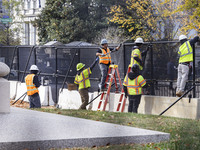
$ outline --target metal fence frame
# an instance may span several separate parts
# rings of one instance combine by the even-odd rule
[[[27,67],[29,63],[29,61],[32,55],[34,55],[34,62],[37,66],[37,58],[36,49],[39,48],[51,48],[55,50],[55,63],[56,69],[55,67],[55,72],[51,74],[49,73],[42,72],[40,76],[50,76],[55,77],[56,89],[56,98],[54,102],[57,103],[58,101],[58,90],[59,92],[58,85],[58,78],[65,78],[65,75],[63,75],[59,74],[58,69],[58,51],[64,49],[77,49],[79,54],[78,61],[79,63],[81,59],[80,54],[82,51],[84,54],[84,50],[96,49],[100,48],[97,46],[1,46],[0,49],[5,48],[14,48],[11,60],[12,59],[10,64],[6,64],[9,65],[12,69],[14,58],[16,55],[17,57],[17,65],[18,70],[16,70],[18,74],[17,79],[19,81],[23,82],[25,74],[29,72],[27,72]],[[175,96],[173,91],[171,91],[172,94],[165,95],[164,92],[162,93],[162,90],[158,90],[157,88],[161,88],[165,89],[163,91],[168,91],[169,94],[170,92],[169,87],[165,86],[164,82],[172,82],[175,84],[176,81],[170,81],[162,80],[160,81],[154,78],[154,61],[153,63],[154,56],[154,44],[161,44],[178,43],[178,41],[158,41],[156,42],[147,42],[143,45],[152,44],[152,46],[150,50],[150,61],[151,66],[150,71],[151,69],[151,75],[149,79],[147,79],[151,85],[150,95],[169,96]],[[122,75],[121,78],[122,78],[122,80],[126,73],[127,67],[126,58],[127,60],[127,46],[134,46],[134,43],[123,43],[123,45],[121,49],[120,56],[124,57],[122,61],[120,62],[121,68],[120,74]],[[21,48],[29,48],[30,52],[27,60],[26,65],[23,71],[19,69],[20,67],[19,53]],[[196,71],[195,67],[193,67],[193,78],[190,82],[192,85],[196,85],[197,87],[193,89],[192,93],[193,97],[196,97],[200,95],[198,94],[197,96],[196,92],[198,93],[200,92],[199,87],[199,82],[196,81]],[[196,60],[195,51],[195,45],[192,45],[194,54],[193,57],[194,57],[193,66],[196,66],[195,65]],[[92,81],[97,82],[99,78],[91,78]],[[73,78],[76,76],[68,76],[68,78]],[[23,73],[21,80],[20,79],[20,74]],[[8,80],[10,77],[10,73],[7,77]],[[114,47],[118,45],[116,45],[111,46]]]

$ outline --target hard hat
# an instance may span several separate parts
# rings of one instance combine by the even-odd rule
[[[37,66],[36,65],[32,65],[30,68],[30,70],[39,70]]]
[[[142,43],[143,44],[144,43],[142,37],[141,39],[140,37],[136,39],[135,42],[136,43]]]
[[[102,39],[101,41],[101,45],[106,44],[108,43],[107,39]]]
[[[78,72],[80,70],[86,65],[82,63],[78,63],[76,67]]]
[[[186,35],[180,35],[179,37],[179,41],[184,40],[182,39],[187,39]]]
[[[133,64],[131,68],[132,72],[135,73],[139,73],[139,65],[137,64]]]

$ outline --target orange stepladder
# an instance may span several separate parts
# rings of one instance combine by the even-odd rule
[[[120,112],[124,112],[126,102],[127,98],[125,96],[124,89],[122,89],[122,92],[120,96],[119,102],[117,108],[116,112],[117,111],[118,112],[122,111]],[[130,64],[127,71],[127,74],[130,72],[131,68]],[[124,100],[123,98],[124,96]]]
[[[114,85],[115,85],[115,93],[118,93],[119,88],[117,82],[117,78],[118,78],[120,89],[122,89],[122,84],[121,79],[119,74],[118,65],[112,64],[111,66],[110,64],[108,71],[105,83],[105,89],[108,89],[104,92],[103,90],[103,93],[101,95],[97,110],[100,111],[100,110],[105,111],[108,101],[108,100],[110,96],[111,87]],[[103,107],[102,109],[101,107],[103,102],[104,102]],[[114,80],[114,84],[113,82]]]

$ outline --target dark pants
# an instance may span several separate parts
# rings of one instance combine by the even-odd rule
[[[99,88],[102,89],[104,88],[105,83],[108,71],[109,65],[101,64],[99,64],[100,69],[101,73],[101,80],[99,84]]]
[[[41,104],[39,95],[40,94],[36,93],[30,96],[28,96],[29,102],[30,104],[30,108],[41,108]]]
[[[86,107],[88,103],[89,99],[88,88],[83,88],[85,89],[80,89],[79,92],[81,97],[82,103],[82,104],[79,109],[86,109]]]
[[[138,113],[136,112],[138,112],[138,108],[140,103],[141,97],[141,95],[129,95],[128,98],[129,96],[129,101],[128,112]]]

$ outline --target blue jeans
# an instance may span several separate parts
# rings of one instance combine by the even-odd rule
[[[41,108],[41,104],[39,95],[40,94],[36,93],[30,96],[28,96],[29,102],[30,104],[30,108]]]
[[[99,84],[99,88],[102,89],[104,88],[105,83],[108,71],[109,65],[101,64],[99,64],[99,65],[101,72],[101,80]]]

